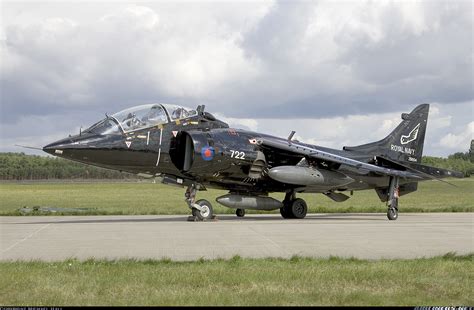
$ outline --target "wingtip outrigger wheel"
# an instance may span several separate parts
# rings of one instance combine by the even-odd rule
[[[388,203],[387,218],[390,220],[397,220],[398,216],[398,210],[399,188],[399,177],[392,177],[390,178]]]
[[[387,216],[389,220],[396,220],[398,217],[398,209],[394,207],[389,207],[387,212]]]

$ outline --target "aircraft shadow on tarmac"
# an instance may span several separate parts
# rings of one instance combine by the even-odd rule
[[[219,216],[215,219],[206,221],[200,223],[215,223],[224,221],[229,222],[244,222],[248,221],[261,222],[265,221],[268,222],[293,223],[306,223],[310,222],[342,220],[343,221],[386,221],[384,214],[379,214],[376,213],[372,214],[319,214],[309,215],[304,219],[284,219],[277,217],[274,215],[263,216],[247,215],[243,218],[239,218],[228,214]],[[53,220],[49,221],[39,221],[23,223],[11,223],[14,224],[79,224],[102,223],[146,223],[161,222],[165,223],[178,222],[184,222],[188,221],[188,217],[184,215],[181,216],[160,218],[162,217],[138,218],[118,218],[82,219]]]

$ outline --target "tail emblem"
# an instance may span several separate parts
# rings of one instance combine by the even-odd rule
[[[417,139],[418,134],[420,126],[420,122],[408,135],[402,135],[400,140],[401,144],[403,144],[404,145]]]

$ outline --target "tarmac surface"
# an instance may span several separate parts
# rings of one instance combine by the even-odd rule
[[[397,221],[389,221],[384,214],[310,214],[303,220],[284,220],[277,214],[259,215],[248,214],[243,218],[238,218],[234,215],[218,215],[216,220],[204,222],[188,222],[186,215],[151,216],[0,216],[0,260],[33,260],[56,261],[72,258],[84,259],[95,258],[116,259],[121,258],[185,260],[227,258],[237,255],[244,257],[279,257],[288,258],[294,255],[317,257],[340,256],[372,259],[387,258],[410,258],[429,257],[454,252],[461,254],[474,252],[473,222],[474,213],[401,213]]]

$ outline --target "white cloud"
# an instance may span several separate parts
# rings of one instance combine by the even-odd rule
[[[1,120],[16,129],[26,117],[44,123],[60,114],[71,123],[92,121],[92,116],[147,102],[166,102],[195,106],[206,103],[207,110],[224,115],[230,123],[254,130],[262,130],[285,137],[294,126],[301,139],[335,147],[366,142],[384,135],[398,123],[400,110],[406,112],[421,102],[434,102],[429,124],[427,141],[439,141],[448,134],[459,135],[461,128],[452,129],[453,124],[465,127],[473,119],[465,116],[456,102],[473,102],[472,3],[463,1],[441,2],[420,2],[366,1],[266,2],[173,3],[169,2],[144,2],[139,4],[106,2],[96,3],[2,3],[3,13],[0,28],[0,42]],[[449,136],[443,145],[439,144],[435,154],[446,154],[457,138]],[[13,131],[7,135],[21,137]]]
[[[258,120],[254,119],[237,118],[225,117],[226,116],[219,114],[221,113],[214,113],[214,116],[220,120],[224,121],[225,122],[232,128],[238,128],[253,131],[257,131],[258,129]]]
[[[449,133],[441,138],[439,142],[440,146],[454,150],[467,149],[470,144],[471,140],[474,139],[474,121],[468,124],[463,131],[456,134],[454,133]]]
[[[430,108],[429,129],[432,130],[436,130],[449,127],[451,125],[452,121],[452,115],[440,113],[440,106],[437,104],[432,104]]]
[[[389,113],[389,114],[351,115],[343,117],[321,118],[305,118],[296,120],[292,119],[257,119],[257,131],[282,137],[287,137],[292,130],[296,131],[295,138],[303,142],[328,147],[340,149],[344,146],[350,146],[357,145],[381,139],[394,129],[399,122],[400,118],[400,114]],[[394,123],[394,126],[386,125]]]
[[[128,30],[131,26],[135,28],[134,30],[151,30],[159,25],[159,18],[157,14],[151,9],[147,7],[143,6],[131,6],[126,8],[119,10],[114,13],[103,16],[100,20],[105,23],[106,27],[122,28],[122,30]]]
[[[34,151],[30,149],[25,149],[15,145],[20,145],[41,148],[48,144],[63,138],[70,134],[78,134],[80,129],[80,123],[72,123],[71,119],[79,119],[73,115],[63,116],[65,115],[49,115],[47,116],[29,116],[21,117],[15,125],[4,123],[0,123],[0,136],[2,152],[24,152],[30,154],[35,154],[46,155],[41,151]]]
[[[252,130],[281,137],[287,137],[292,130],[296,131],[295,138],[303,142],[339,149],[345,146],[353,146],[380,140],[388,135],[401,121],[401,113],[409,113],[412,109],[389,113],[358,115],[349,115],[341,117],[319,118],[300,118],[296,120],[291,118],[265,119],[238,119],[225,117],[219,114],[215,115],[234,127]],[[465,120],[469,120],[474,102],[465,102],[456,104],[454,109],[434,103],[430,105],[430,112],[428,120],[428,126],[424,146],[424,154],[432,156],[446,156],[456,151],[464,152],[468,150],[472,136],[473,122],[461,128],[459,133],[455,134],[451,133],[452,129],[451,123],[464,124]],[[443,143],[439,143],[440,137],[444,137]]]

